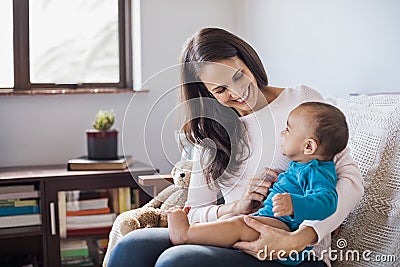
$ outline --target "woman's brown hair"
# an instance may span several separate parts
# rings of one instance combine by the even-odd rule
[[[243,61],[254,76],[259,89],[268,86],[268,78],[260,58],[250,45],[235,35],[225,30],[216,28],[203,28],[190,38],[182,52],[180,59],[181,67],[181,101],[187,105],[187,117],[182,129],[187,139],[192,145],[200,143],[203,149],[201,157],[204,174],[209,184],[213,184],[217,186],[216,179],[223,176],[221,183],[227,182],[224,172],[234,176],[242,162],[248,158],[249,152],[246,130],[240,119],[237,111],[218,102],[207,89],[199,77],[201,67],[208,63],[237,57]]]

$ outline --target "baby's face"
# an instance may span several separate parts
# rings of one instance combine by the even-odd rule
[[[306,147],[308,138],[314,138],[313,131],[313,127],[310,119],[305,108],[298,107],[292,111],[289,115],[286,128],[281,132],[282,141],[281,143],[282,153],[286,156],[295,161],[302,161],[304,158],[304,148]]]

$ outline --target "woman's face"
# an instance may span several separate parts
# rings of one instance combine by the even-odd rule
[[[210,93],[223,105],[234,108],[236,110],[242,115],[247,115],[258,109],[260,104],[260,100],[263,96],[257,85],[257,83],[253,75],[243,61],[236,57],[234,57],[229,59],[221,60],[217,62],[211,62],[202,67],[200,74],[200,78]]]

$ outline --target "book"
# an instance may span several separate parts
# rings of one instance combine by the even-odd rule
[[[0,228],[14,227],[25,226],[36,225],[40,225],[41,223],[41,215],[39,214],[29,214],[25,215],[21,215],[5,216],[0,217]]]
[[[67,167],[69,171],[85,170],[122,170],[127,168],[132,164],[134,160],[132,156],[119,156],[119,158],[115,160],[92,160],[87,158],[87,156],[81,156],[81,157],[74,159],[69,160],[67,164]]]
[[[61,256],[62,259],[75,257],[73,258],[82,257],[88,257],[89,255],[89,249],[86,240],[72,240],[64,241],[62,240],[60,244],[60,248]]]
[[[79,229],[88,229],[106,227],[111,227],[113,224],[116,216],[115,213],[110,213],[108,214],[89,215],[81,216],[67,216],[66,221],[66,228],[68,232],[68,230]]]
[[[118,209],[119,213],[121,213],[125,211],[131,210],[131,188],[129,187],[121,187],[119,188],[118,189],[118,202],[119,206]]]
[[[38,205],[38,200],[36,199],[19,200],[17,199],[8,199],[6,200],[0,200],[0,207],[16,207],[29,206],[33,206]]]
[[[94,264],[91,257],[89,256],[73,256],[75,257],[70,257],[62,258],[61,261],[61,266],[64,267],[70,266],[73,267],[92,266],[94,266]]]
[[[106,221],[104,222],[94,222],[84,223],[76,224],[78,223],[68,224],[68,222],[66,227],[67,229],[67,236],[69,230],[87,230],[101,228],[108,227],[112,228],[111,227],[113,224],[113,222]],[[87,233],[87,235],[90,235],[90,233]]]
[[[71,201],[67,201],[66,204],[66,210],[69,211],[88,210],[99,209],[108,208],[108,198],[100,198],[98,199],[83,200]]]
[[[119,214],[119,203],[118,188],[112,188],[108,189],[108,190],[110,198],[110,206],[111,206],[114,213]]]
[[[66,201],[68,202],[72,201],[76,201],[79,200],[80,196],[80,191],[82,190],[68,190],[70,191],[65,191]]]
[[[67,229],[70,224],[87,224],[103,222],[103,223],[110,222],[112,223],[113,222],[115,218],[115,214],[113,213],[109,213],[107,214],[88,215],[80,216],[67,216]]]
[[[127,211],[131,210],[131,188],[129,187],[125,187],[124,190],[125,190],[124,194],[125,200],[125,211]]]
[[[15,200],[0,200],[0,208],[3,207],[14,207]]]
[[[79,200],[84,200],[101,198],[108,197],[108,194],[107,189],[99,189],[97,190],[80,190],[79,193]]]
[[[38,205],[38,200],[36,199],[28,199],[26,200],[16,200],[14,203],[14,205],[15,207],[30,206]]]
[[[73,257],[80,257],[89,256],[89,252],[88,248],[84,248],[86,249],[82,249],[66,250],[61,250],[61,256],[62,258]]]
[[[61,240],[60,245],[60,249],[62,250],[66,250],[81,249],[88,248],[87,241],[85,240]]]
[[[88,244],[86,240],[61,240],[60,244],[61,266],[86,266],[88,262],[92,264],[87,266],[93,266],[93,262],[90,256],[90,250]]]
[[[139,189],[132,188],[131,191],[131,209],[135,209],[140,207],[140,194]]]
[[[119,207],[118,209],[120,213],[127,211],[126,206],[126,202],[125,191],[126,193],[125,187],[121,187],[117,189],[118,191],[118,201]]]
[[[89,228],[85,229],[68,229],[67,232],[67,236],[70,237],[78,236],[97,235],[107,235],[109,234],[111,230],[111,226],[106,226],[108,227]]]
[[[34,205],[36,206],[31,206],[13,207],[1,207],[0,210],[0,216],[20,215],[25,214],[35,214],[40,213],[40,209],[39,205]]]
[[[59,233],[61,238],[65,238],[67,237],[66,220],[66,192],[64,191],[59,191],[58,194],[58,200],[59,218]]]
[[[91,215],[102,214],[106,214],[111,212],[110,208],[106,207],[108,208],[97,209],[87,210],[67,211],[66,214],[68,216],[76,216]]]
[[[39,198],[39,191],[35,190],[35,191],[18,192],[10,193],[1,193],[0,196],[0,200],[20,199]]]
[[[23,185],[5,186],[1,186],[0,189],[0,194],[9,193],[14,193],[25,192],[34,191],[35,189],[33,184],[29,184],[31,185]]]

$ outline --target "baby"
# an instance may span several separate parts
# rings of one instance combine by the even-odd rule
[[[287,170],[279,175],[277,181],[270,190],[263,207],[259,209],[257,213],[252,215],[254,219],[268,225],[288,231],[295,231],[304,220],[323,220],[336,212],[337,202],[336,182],[337,178],[333,157],[347,147],[348,135],[348,129],[345,117],[341,111],[332,105],[318,102],[306,102],[292,110],[287,121],[287,127],[281,132],[282,142],[282,153],[292,160]],[[183,209],[172,209],[167,212],[170,238],[173,244],[196,244],[229,247],[239,241],[253,241],[258,239],[259,233],[245,224],[242,216],[236,216],[229,219],[212,222],[189,225],[187,214],[189,207]],[[296,265],[301,263],[303,259],[295,259],[289,257],[278,261],[287,265]]]

